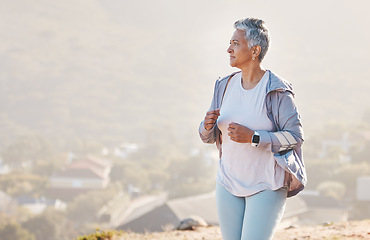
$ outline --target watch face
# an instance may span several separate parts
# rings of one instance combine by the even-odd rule
[[[252,142],[255,143],[259,143],[260,139],[260,136],[256,135],[253,135],[253,137]]]

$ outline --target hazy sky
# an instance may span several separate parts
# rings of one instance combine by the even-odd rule
[[[159,110],[153,108],[150,104],[157,106],[167,102],[167,106],[160,109],[167,118],[170,111],[175,116],[181,114],[181,108],[185,108],[186,124],[195,129],[208,107],[211,99],[214,81],[219,77],[236,70],[229,67],[226,50],[230,38],[234,30],[232,26],[236,20],[247,17],[255,17],[264,19],[271,35],[271,46],[262,65],[274,71],[293,83],[305,126],[311,127],[332,121],[358,122],[364,109],[369,108],[368,94],[370,69],[367,65],[370,61],[370,34],[366,29],[370,21],[368,1],[292,1],[232,1],[220,0],[208,1],[140,0],[136,1],[116,0],[69,0],[54,2],[43,0],[30,1],[19,0],[15,1],[2,1],[0,12],[1,39],[0,52],[0,84],[2,93],[17,95],[21,94],[17,83],[26,84],[21,91],[38,88],[40,94],[48,91],[44,83],[38,87],[39,79],[49,79],[49,85],[70,81],[97,81],[106,84],[109,79],[122,79],[122,85],[128,92],[143,88],[142,106],[148,105],[157,114]],[[150,92],[158,92],[149,99],[144,99]],[[69,111],[67,105],[63,114]]]

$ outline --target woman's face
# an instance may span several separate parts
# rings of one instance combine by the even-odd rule
[[[227,51],[229,53],[230,57],[230,66],[240,68],[246,65],[252,60],[252,56],[253,50],[249,49],[247,41],[244,37],[245,35],[245,31],[240,30],[236,30],[232,36],[230,41],[230,45]]]

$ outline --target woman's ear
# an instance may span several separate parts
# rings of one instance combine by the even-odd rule
[[[253,50],[252,53],[254,58],[258,58],[259,54],[260,56],[261,51],[261,47],[259,45],[255,45],[252,49]]]

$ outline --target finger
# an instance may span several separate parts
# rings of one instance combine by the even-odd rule
[[[237,138],[236,137],[232,137],[231,135],[230,140],[231,140],[235,142],[237,142]]]
[[[205,121],[214,121],[214,123],[217,119],[217,117],[207,116],[209,117],[205,117]]]
[[[210,111],[212,112],[207,112],[206,115],[210,115],[219,116],[220,115],[219,112],[218,112]]]
[[[205,125],[209,124],[214,125],[216,121],[208,120],[209,121],[204,121],[204,125]]]
[[[228,136],[230,136],[230,138],[235,138],[236,137],[235,133],[231,132],[230,133],[229,131]]]
[[[219,113],[219,109],[214,109],[216,110],[211,110],[206,113],[211,113],[215,114]]]
[[[233,128],[229,127],[228,130],[230,132],[234,132],[235,130],[235,128]]]
[[[232,121],[229,125],[229,127],[235,128],[240,125],[240,124],[233,122]]]
[[[205,124],[204,126],[206,130],[211,130],[209,129],[213,128],[214,124]]]
[[[206,115],[205,119],[212,119],[217,120],[218,118],[218,116],[216,115]]]
[[[229,132],[231,130],[235,130],[236,128],[236,126],[231,123],[230,123],[228,128]]]
[[[220,114],[220,109],[216,109],[214,110],[209,111],[208,110],[207,115],[210,114],[214,114],[219,116]]]

